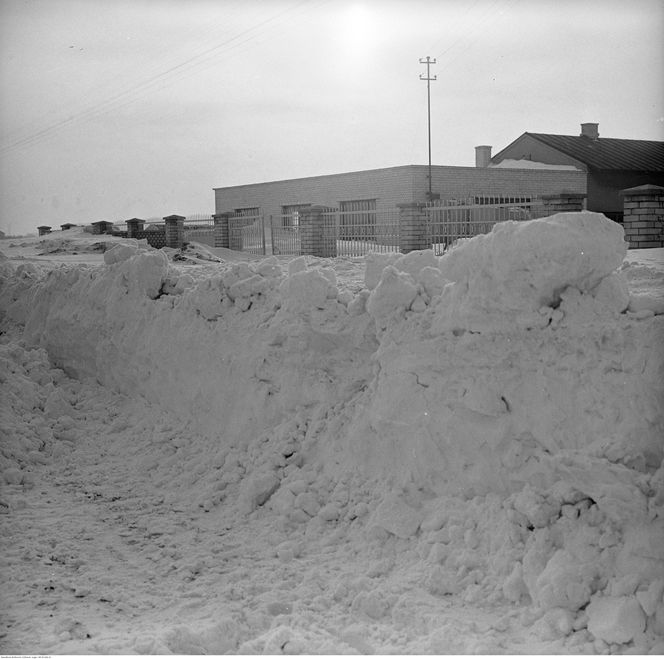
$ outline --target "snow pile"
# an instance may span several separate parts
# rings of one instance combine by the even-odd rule
[[[612,461],[642,460],[644,467],[655,468],[661,459],[661,318],[641,325],[633,315],[623,313],[630,303],[625,283],[616,272],[625,251],[621,227],[594,213],[556,215],[544,222],[502,223],[490,234],[466,242],[440,259],[438,270],[425,264],[415,277],[400,269],[417,258],[433,259],[431,253],[401,257],[388,266],[367,300],[367,311],[375,318],[381,341],[375,357],[379,370],[360,415],[355,421],[357,441],[347,447],[365,455],[367,470],[398,464],[400,475],[438,491],[446,491],[445,484],[483,494],[489,491],[506,492],[536,477],[547,480],[550,469],[536,463],[564,451],[590,450],[596,455],[610,454]]]
[[[440,269],[444,278],[454,282],[436,302],[440,310],[438,328],[447,329],[461,325],[464,329],[481,331],[488,322],[492,328],[497,330],[495,316],[500,313],[505,327],[546,327],[550,320],[549,309],[558,309],[564,295],[573,293],[604,295],[603,301],[608,311],[623,311],[628,305],[628,296],[612,274],[622,263],[627,250],[622,227],[595,213],[554,215],[545,222],[500,222],[492,232],[462,244],[441,260]]]
[[[336,263],[304,258],[187,266],[173,264],[163,253],[127,243],[107,251],[101,267],[59,267],[41,279],[15,271],[0,293],[9,320],[25,323],[25,344],[45,349],[54,364],[75,379],[91,378],[129,397],[161,406],[184,425],[178,433],[164,428],[139,443],[137,466],[155,488],[170,489],[170,501],[225,516],[229,524],[266,524],[273,561],[288,566],[348,546],[370,562],[365,574],[318,577],[302,583],[299,607],[280,599],[266,604],[271,624],[234,619],[203,629],[178,628],[139,647],[184,652],[192,648],[244,652],[371,650],[407,647],[409,652],[493,652],[481,643],[453,646],[459,627],[446,629],[431,611],[448,597],[462,606],[521,606],[521,621],[542,641],[580,652],[616,649],[620,643],[647,652],[664,633],[664,467],[664,324],[657,296],[632,297],[627,283],[639,273],[622,265],[626,250],[621,227],[594,213],[572,213],[526,222],[503,222],[490,233],[464,242],[438,259],[431,251],[367,256],[364,289],[343,283]],[[331,637],[322,621],[336,606],[360,622]],[[377,643],[366,636],[371,625],[389,627],[410,640]],[[514,623],[502,618],[477,629],[495,641]],[[33,358],[24,351],[6,359],[19,378]],[[14,448],[7,469],[26,470]]]
[[[72,239],[58,238],[41,240],[41,255],[55,254],[60,253],[80,253],[81,251],[104,252],[106,248],[106,242],[97,242],[82,246]]]
[[[629,281],[630,296],[629,309],[634,312],[640,312],[646,314],[650,311],[659,314],[664,314],[664,273],[653,264],[648,264],[648,253],[660,251],[653,249],[639,250],[641,258],[646,263],[634,264],[628,260],[622,265],[620,270],[622,277]]]
[[[35,465],[50,463],[52,454],[58,455],[57,443],[67,445],[67,437],[69,404],[56,386],[65,376],[62,372],[51,368],[46,352],[42,349],[28,349],[17,343],[0,343],[0,383],[3,393],[0,402],[0,426],[2,430],[2,443],[0,447],[0,476],[4,484],[33,484],[33,479],[28,467]]]

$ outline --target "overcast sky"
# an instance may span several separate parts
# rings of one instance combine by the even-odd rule
[[[599,122],[600,136],[664,141],[664,4],[659,0],[286,0],[0,0],[2,195],[0,229],[14,233],[33,231],[38,224],[78,223],[214,211],[213,187],[428,162],[426,84],[418,78],[427,68],[418,61],[428,55],[438,61],[431,69],[432,158],[434,164],[474,166],[474,146],[489,143],[496,153],[526,131],[577,135],[583,122]]]

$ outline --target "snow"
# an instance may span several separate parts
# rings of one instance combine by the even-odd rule
[[[505,159],[497,163],[490,163],[488,167],[497,168],[524,169],[545,169],[552,170],[575,171],[581,171],[575,165],[568,165],[544,163],[525,159]]]
[[[506,222],[436,258],[431,251],[334,259],[272,257],[267,259],[194,245],[180,252],[76,230],[3,245],[0,259],[1,499],[2,652],[39,654],[202,654],[661,653],[664,648],[664,305],[664,250],[627,250],[621,228],[600,215],[584,211],[525,222]]]

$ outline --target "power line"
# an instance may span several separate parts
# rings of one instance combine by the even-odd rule
[[[441,58],[452,50],[456,48],[465,41],[468,41],[465,45],[457,50],[453,57],[445,59],[442,70],[446,70],[461,54],[470,48],[473,43],[475,34],[491,19],[497,14],[502,11],[506,11],[521,0],[507,0],[503,3],[502,0],[495,0],[490,6],[483,18],[477,22],[469,31],[463,33],[444,50],[439,55]]]
[[[441,72],[447,70],[455,60],[473,44],[474,37],[478,30],[501,10],[501,3],[503,11],[507,11],[520,0],[494,0],[489,7],[483,18],[469,31],[462,30],[462,25],[458,25],[461,35],[442,51],[438,56],[441,60],[442,67],[439,71]],[[467,7],[461,19],[470,14],[472,11],[482,0],[475,0],[471,7]],[[431,51],[440,44],[442,40],[437,40],[431,48]],[[454,48],[456,51],[452,57],[446,57]],[[429,165],[429,180],[431,185],[431,165]],[[458,47],[464,41],[468,42],[459,49]],[[429,133],[429,152],[431,138]],[[421,64],[427,62],[420,59]],[[431,195],[431,188],[429,188],[429,195]],[[427,79],[420,76],[421,79]]]
[[[115,94],[128,93],[135,87],[141,87],[139,83],[127,88],[127,83],[138,71],[141,80],[148,81],[182,60],[181,54],[171,50],[169,42],[164,50],[146,64],[141,62],[139,70],[134,63],[130,68],[124,67],[108,77],[103,71],[96,84],[92,83],[85,91],[86,99],[105,98],[112,98]],[[243,0],[236,0],[236,5],[224,4],[224,13],[222,17],[214,21],[209,22],[203,31],[192,25],[182,25],[178,31],[181,41],[189,44],[195,37],[209,41],[210,37],[219,38],[219,30],[225,25],[231,23],[240,10]],[[53,122],[53,110],[42,114],[29,126],[19,127],[3,136],[3,143],[9,145],[27,138],[44,128],[59,122]],[[42,72],[51,79],[57,73],[65,73],[68,79],[71,75],[68,62],[64,62],[55,68],[51,67]],[[87,107],[78,110],[79,113],[93,109],[98,104],[93,103]],[[75,112],[69,112],[72,118]],[[58,114],[65,114],[64,109]],[[131,42],[131,36],[126,38]],[[77,52],[76,57],[82,57]],[[123,44],[119,44],[119,51]]]
[[[311,0],[300,0],[292,5],[279,11],[262,21],[226,40],[200,53],[174,65],[147,79],[96,103],[74,114],[35,131],[24,137],[19,138],[0,148],[0,153],[5,154],[15,150],[36,144],[48,138],[52,135],[77,123],[90,120],[129,105],[147,94],[171,84],[198,69],[212,65],[222,55],[228,51],[239,47],[252,40],[276,20],[306,5]],[[328,0],[320,0],[315,6],[322,4]]]
[[[484,2],[484,0],[475,0],[472,5],[468,4],[464,6],[465,11],[459,15],[458,12],[455,16],[455,23],[447,25],[448,31],[452,34],[463,34],[464,30],[463,22],[466,16],[468,16],[480,2]],[[438,38],[427,48],[430,52],[435,50],[440,44],[442,40]],[[453,46],[465,37],[462,36],[437,56],[440,57],[450,50]]]

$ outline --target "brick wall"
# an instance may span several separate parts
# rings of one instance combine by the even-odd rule
[[[262,214],[276,216],[281,214],[281,207],[285,205],[308,204],[337,207],[342,200],[376,199],[376,211],[393,209],[400,203],[421,203],[426,201],[428,188],[428,166],[408,165],[397,167],[236,186],[215,189],[215,211],[220,213],[246,208],[259,207]],[[512,194],[538,196],[565,191],[586,194],[586,173],[577,171],[543,170],[434,166],[432,170],[432,191],[442,198],[465,197],[476,194]]]
[[[215,189],[215,209],[217,214],[244,208],[259,207],[262,214],[276,216],[281,214],[282,206],[302,204],[321,205],[328,207],[338,207],[340,201],[360,199],[377,199],[377,210],[395,207],[396,203],[409,198],[412,193],[412,172],[410,166],[304,178],[220,188]]]
[[[537,196],[557,194],[563,191],[575,193],[586,194],[586,172],[567,170],[515,169],[459,167],[441,167],[432,167],[432,191],[440,194],[441,199],[462,198],[472,195],[482,195],[497,196],[504,195]],[[415,178],[414,193],[416,202],[425,197],[427,188],[426,167],[422,167],[424,175]]]
[[[664,187],[653,185],[643,185],[622,191],[624,202],[623,226],[625,231],[625,237],[632,249],[639,248],[664,247]]]

